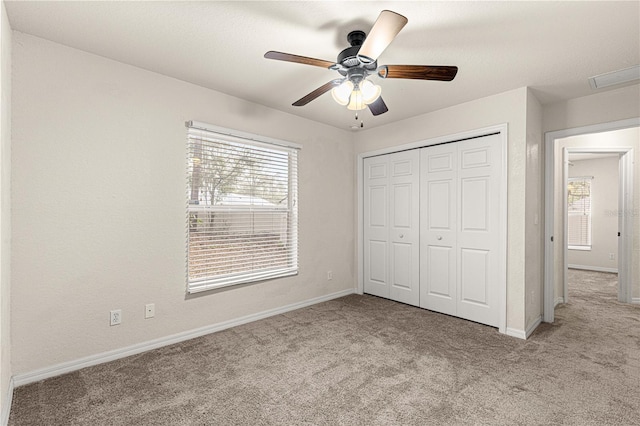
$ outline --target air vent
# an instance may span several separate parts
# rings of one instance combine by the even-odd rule
[[[599,89],[615,85],[632,82],[636,80],[640,80],[640,65],[637,66],[602,74],[589,78],[590,86],[594,89]]]

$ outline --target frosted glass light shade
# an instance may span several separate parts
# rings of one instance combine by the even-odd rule
[[[363,99],[363,95],[361,91],[357,88],[351,94],[350,100],[348,105],[346,107],[350,110],[354,110],[356,111],[365,109],[367,107]]]
[[[353,90],[354,86],[352,82],[348,80],[346,80],[338,86],[333,88],[331,92],[333,99],[339,104],[343,106],[349,104],[350,96]]]
[[[338,86],[333,88],[331,92],[333,99],[340,105],[346,105],[349,110],[354,110],[356,111],[365,109],[367,105],[373,103],[381,95],[381,87],[365,79],[360,84],[354,85],[351,81],[346,80]]]
[[[361,84],[362,98],[363,102],[368,105],[374,102],[381,94],[381,87],[375,84],[368,80],[364,80]]]

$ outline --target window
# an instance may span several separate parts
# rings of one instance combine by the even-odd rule
[[[188,159],[187,164],[188,230],[187,259],[188,291],[192,293],[232,285],[297,274],[298,269],[297,238],[297,147],[286,142],[269,140],[254,135],[234,136],[220,131],[230,131],[188,121]]]
[[[568,183],[568,248],[578,250],[591,250],[591,212],[592,208],[591,201],[591,189],[592,177],[581,177],[577,178],[569,178]]]

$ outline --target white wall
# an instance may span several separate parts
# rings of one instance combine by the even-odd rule
[[[11,269],[11,145],[11,55],[12,33],[6,12],[4,2],[2,2],[0,13],[0,54],[1,58],[0,75],[1,114],[0,123],[0,425],[8,419],[11,397],[10,383],[12,374],[11,363],[11,354],[10,305],[11,295],[10,291]]]
[[[527,121],[526,117],[529,92],[527,88],[522,88],[477,100],[361,132],[354,134],[356,154],[364,153],[433,138],[455,134],[504,123],[508,123],[508,248],[507,271],[507,332],[522,334],[525,329],[525,219],[526,191],[525,182],[527,159]],[[532,137],[532,146],[536,144]]]
[[[543,169],[544,159],[543,155],[542,116],[542,106],[530,89],[527,96],[526,127],[526,161],[525,242],[525,329],[529,334],[542,319],[543,309],[543,293],[544,259],[543,244],[544,234],[543,219],[544,211],[543,182],[544,176]]]
[[[14,32],[13,57],[13,231],[12,344],[13,373],[18,375],[62,363],[302,301],[355,288],[352,254],[354,250],[353,151],[350,133],[28,35]],[[299,188],[300,275],[185,298],[185,196],[186,120],[195,120],[301,144]],[[122,308],[123,324],[109,327],[109,309]],[[156,317],[144,320],[144,304],[155,303]],[[326,280],[328,270],[333,270],[333,281]]]
[[[568,261],[569,267],[617,272],[618,254],[618,197],[619,175],[618,169],[619,157],[611,157],[580,160],[576,161],[572,160],[573,165],[568,167],[569,177],[579,177],[592,176],[591,196],[592,215],[591,213],[592,243],[591,250],[568,250]],[[614,259],[609,258],[610,253],[614,255]]]
[[[640,84],[636,84],[609,91],[596,92],[592,95],[573,99],[543,106],[543,133],[554,131],[569,129],[603,123],[607,123],[625,119],[640,117]]]

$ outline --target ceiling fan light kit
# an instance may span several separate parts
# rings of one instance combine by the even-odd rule
[[[364,80],[360,85],[360,89],[363,96],[363,100],[367,105],[375,101],[381,94],[381,87],[373,83],[369,80]]]
[[[378,67],[377,59],[407,23],[407,18],[392,11],[383,10],[371,29],[368,36],[362,31],[358,30],[348,33],[347,40],[351,46],[340,52],[335,63],[328,61],[275,51],[270,51],[265,54],[265,58],[322,67],[338,72],[343,78],[332,80],[293,103],[293,106],[302,106],[330,91],[335,102],[357,112],[368,107],[374,117],[389,111],[381,96],[381,87],[373,83],[368,77],[374,75],[384,79],[391,78],[448,81],[455,79],[458,68],[454,66],[400,65],[385,65]]]
[[[379,98],[381,94],[381,87],[368,80],[364,80],[356,85],[346,78],[339,86],[335,87],[331,91],[332,97],[339,105],[346,106],[350,110],[360,110],[364,109]]]
[[[345,80],[339,86],[332,88],[331,92],[333,99],[340,105],[345,106],[349,104],[349,99],[354,87],[353,83],[349,80]]]
[[[366,106],[363,101],[362,95],[361,91],[358,90],[354,90],[351,94],[349,104],[347,105],[347,109],[349,110],[356,111],[363,110]],[[357,116],[356,114],[356,118],[357,120]]]

